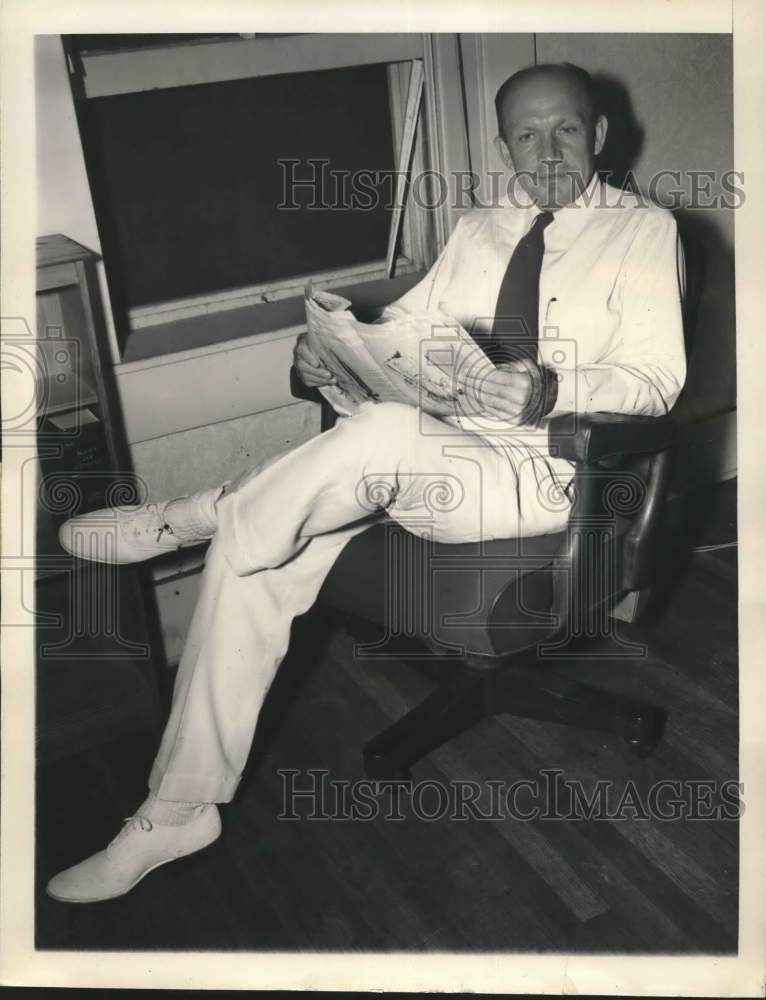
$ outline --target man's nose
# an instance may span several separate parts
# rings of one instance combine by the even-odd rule
[[[556,136],[553,134],[543,135],[540,160],[550,164],[561,162],[562,157]]]

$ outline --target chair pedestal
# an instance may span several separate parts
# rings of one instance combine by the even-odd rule
[[[611,618],[628,623],[634,623],[644,618],[652,598],[651,588],[646,587],[640,590],[629,591],[616,606],[608,612]]]
[[[366,774],[370,779],[393,780],[407,778],[410,765],[487,716],[507,714],[609,733],[624,740],[631,752],[642,758],[651,754],[661,738],[666,718],[664,711],[656,706],[594,687],[544,667],[510,664],[482,672],[460,672],[435,690],[415,708],[366,744],[363,754]]]
[[[484,676],[459,673],[434,691],[418,706],[366,744],[363,751],[365,773],[372,779],[394,779],[406,777],[409,766],[419,760],[431,751],[478,722],[487,714]]]
[[[613,734],[624,740],[631,751],[641,758],[646,757],[654,750],[662,735],[666,717],[664,711],[657,706],[595,687],[567,676],[540,668],[499,669],[488,675],[485,682],[487,714],[509,714]]]

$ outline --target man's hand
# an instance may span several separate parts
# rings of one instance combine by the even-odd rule
[[[521,416],[530,399],[532,392],[532,379],[529,373],[521,366],[514,362],[500,364],[480,381],[479,392],[483,410],[489,415],[514,423],[520,423]]]
[[[320,359],[310,348],[307,341],[307,334],[303,333],[299,337],[294,348],[294,365],[301,379],[306,386],[313,388],[335,384],[336,380],[334,375],[323,366]]]

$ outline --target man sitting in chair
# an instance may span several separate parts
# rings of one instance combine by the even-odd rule
[[[510,204],[465,213],[427,277],[384,313],[445,311],[478,337],[500,338],[515,324],[525,329],[526,358],[498,366],[482,385],[483,419],[437,418],[398,403],[367,404],[331,429],[243,476],[238,482],[167,502],[80,515],[61,527],[61,544],[79,557],[127,564],[211,539],[197,604],[179,668],[170,716],[149,780],[149,796],[106,849],[52,878],[47,893],[61,901],[90,902],[123,895],[158,865],[203,849],[220,835],[218,805],[234,797],[250,749],[259,711],[288,646],[292,620],[310,608],[341,549],[377,515],[387,515],[416,533],[426,521],[430,538],[455,543],[562,532],[572,507],[566,492],[575,468],[547,448],[547,421],[562,412],[662,415],[674,405],[686,377],[676,227],[671,214],[598,180],[593,161],[604,145],[607,123],[595,103],[592,81],[585,70],[566,64],[530,67],[511,76],[497,92],[498,146],[516,181]],[[307,386],[318,387],[332,381],[301,336],[295,350],[295,367]],[[459,483],[459,502],[438,508],[427,501],[435,482]]]

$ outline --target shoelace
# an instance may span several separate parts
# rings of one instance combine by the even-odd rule
[[[161,505],[154,503],[150,503],[145,506],[146,513],[157,518],[162,518],[162,525],[157,529],[157,534],[156,541],[159,542],[163,534],[167,533],[171,535],[175,534],[173,527],[164,519],[164,507],[167,505]],[[140,537],[146,529],[142,528],[141,523],[137,522],[132,524],[132,530],[135,537]]]
[[[173,527],[164,520],[164,504],[162,510],[160,509],[160,505],[153,503],[146,504],[146,511],[152,515],[163,516],[163,522],[161,526],[157,531],[157,536],[156,541],[159,542],[163,534],[163,533],[174,534]]]
[[[159,542],[161,538],[163,533],[166,532],[170,534],[174,534],[172,527],[169,524],[165,523],[158,529],[157,539],[155,541]]]
[[[112,847],[119,840],[129,831],[139,829],[145,832],[151,832],[153,828],[153,823],[146,817],[140,814],[137,814],[123,819],[123,825],[120,831],[109,844],[107,849]]]
[[[157,529],[157,542],[161,539],[163,534],[167,531],[172,535],[173,534],[173,530],[164,518],[163,516],[165,512],[163,508],[161,512],[159,504],[153,503],[148,503],[146,506],[146,513],[157,516],[163,517],[162,526]],[[136,535],[140,534],[140,529],[137,524],[134,528]]]

